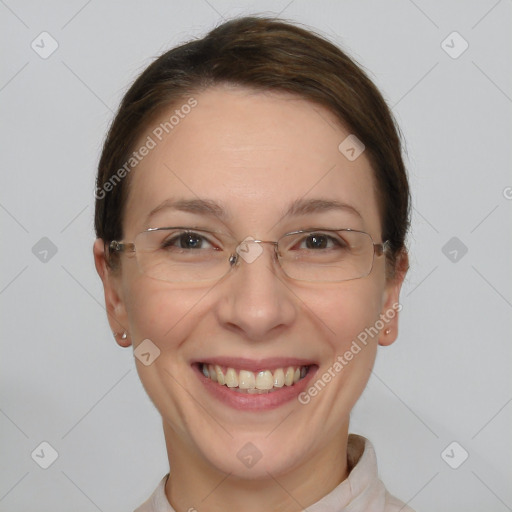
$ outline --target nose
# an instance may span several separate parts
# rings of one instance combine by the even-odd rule
[[[269,243],[257,243],[252,240],[248,242],[244,241],[237,248],[237,263],[225,277],[222,286],[222,298],[219,302],[217,310],[217,316],[221,324],[228,329],[239,331],[247,338],[255,341],[267,339],[278,334],[288,326],[292,325],[297,315],[297,300],[290,290],[276,260],[274,246]]]

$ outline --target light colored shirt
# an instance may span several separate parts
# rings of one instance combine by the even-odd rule
[[[327,495],[313,505],[307,507],[307,512],[415,512],[409,507],[388,493],[378,475],[376,456],[373,446],[368,440],[361,436],[350,434],[348,439],[347,456],[348,460],[349,476]],[[167,474],[161,481],[156,489],[146,502],[133,512],[176,512],[169,503],[165,493],[165,486],[168,476]]]

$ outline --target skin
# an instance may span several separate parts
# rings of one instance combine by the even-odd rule
[[[318,361],[317,377],[321,376],[363,331],[397,303],[407,263],[406,255],[400,258],[395,279],[386,279],[385,257],[377,258],[370,276],[340,283],[307,283],[290,280],[282,274],[268,245],[256,261],[242,264],[214,285],[159,282],[139,273],[133,256],[121,255],[121,268],[114,272],[107,268],[101,239],[93,244],[96,267],[104,285],[106,306],[112,331],[126,330],[127,340],[116,339],[121,346],[137,345],[147,337],[160,348],[161,355],[148,367],[135,360],[143,385],[162,416],[171,474],[166,486],[167,499],[177,511],[255,510],[296,511],[315,503],[347,477],[347,440],[350,411],[365,387],[373,366],[378,345],[390,345],[397,337],[398,313],[307,406],[294,400],[270,411],[237,411],[208,396],[190,365],[192,358],[230,356],[251,358],[298,357]],[[326,109],[292,95],[256,92],[239,87],[217,86],[194,96],[199,103],[146,158],[130,176],[131,184],[123,226],[126,241],[132,241],[137,233],[147,228],[168,225],[197,225],[230,232],[240,241],[249,236],[264,240],[276,240],[287,232],[319,225],[336,228],[341,226],[367,231],[376,243],[383,242],[373,172],[364,153],[352,163],[339,152],[338,145],[349,134]],[[226,220],[166,209],[146,222],[147,214],[164,200],[175,197],[211,199],[221,204],[228,214]],[[327,211],[283,219],[283,212],[293,200],[304,198],[336,199],[352,205],[361,215],[345,211]],[[251,468],[244,467],[236,453],[249,441],[263,454],[261,460]],[[154,123],[154,127],[171,115],[176,105]],[[139,139],[144,141],[152,128]]]

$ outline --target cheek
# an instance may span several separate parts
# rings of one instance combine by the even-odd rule
[[[336,311],[331,311],[333,320],[333,329],[336,333],[333,337],[332,346],[336,361],[341,364],[336,367],[342,375],[341,381],[349,382],[355,389],[364,387],[374,362],[378,343],[378,331],[375,327],[380,315],[382,303],[382,291],[375,281],[367,280],[358,282],[344,288],[343,293],[339,293]],[[359,392],[353,392],[353,396],[358,396]]]
[[[312,315],[321,318],[323,324],[327,326],[324,331],[326,335],[320,340],[322,364],[308,387],[299,398],[299,402],[305,406],[311,427],[322,431],[324,435],[323,439],[331,439],[339,434],[340,425],[344,425],[348,420],[351,411],[367,384],[376,356],[378,335],[368,336],[365,330],[374,326],[380,315],[383,292],[381,279],[362,279],[318,290],[314,296],[310,294]]]
[[[347,282],[332,288],[328,287],[317,291],[316,295],[310,295],[309,303],[312,311],[326,325],[329,336],[331,350],[337,354],[343,353],[360,334],[375,324],[379,317],[382,304],[382,289],[377,280],[365,279]]]
[[[183,386],[187,386],[187,379],[191,378],[190,372],[184,372],[186,341],[197,322],[197,316],[205,290],[198,290],[189,289],[185,292],[167,283],[162,283],[146,278],[141,278],[130,282],[128,292],[126,306],[134,349],[144,340],[148,339],[157,346],[160,352],[157,358],[148,367],[136,360],[137,372],[146,391],[158,410],[164,411],[173,419],[186,417],[181,405],[187,401],[183,396]],[[183,431],[187,429],[182,425]]]
[[[327,335],[322,344],[322,364],[318,371],[312,388],[318,380],[328,382],[327,391],[317,405],[325,410],[320,416],[339,418],[347,416],[367,384],[376,357],[378,333],[372,329],[379,318],[382,301],[382,290],[377,281],[368,279],[344,283],[330,290],[326,289],[312,298],[314,314],[320,318],[327,327],[326,331]],[[316,391],[310,388],[311,396],[316,396]],[[317,383],[317,389],[323,389],[322,383]]]
[[[194,309],[200,302],[205,290],[187,289],[186,293],[181,289],[175,288],[169,283],[164,284],[148,278],[140,278],[130,284],[128,292],[127,310],[132,336],[136,345],[142,340],[148,338],[155,342],[163,351],[173,348],[183,336],[185,331],[190,327],[190,321],[194,314]]]

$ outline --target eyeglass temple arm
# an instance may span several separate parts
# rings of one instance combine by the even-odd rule
[[[381,256],[385,251],[389,249],[391,245],[389,240],[386,240],[386,241],[380,244],[373,244],[374,246],[374,250],[377,256]]]
[[[109,251],[114,253],[115,252],[126,252],[128,251],[133,252],[135,251],[135,247],[134,243],[127,243],[116,241],[114,240],[109,243],[108,246]]]

